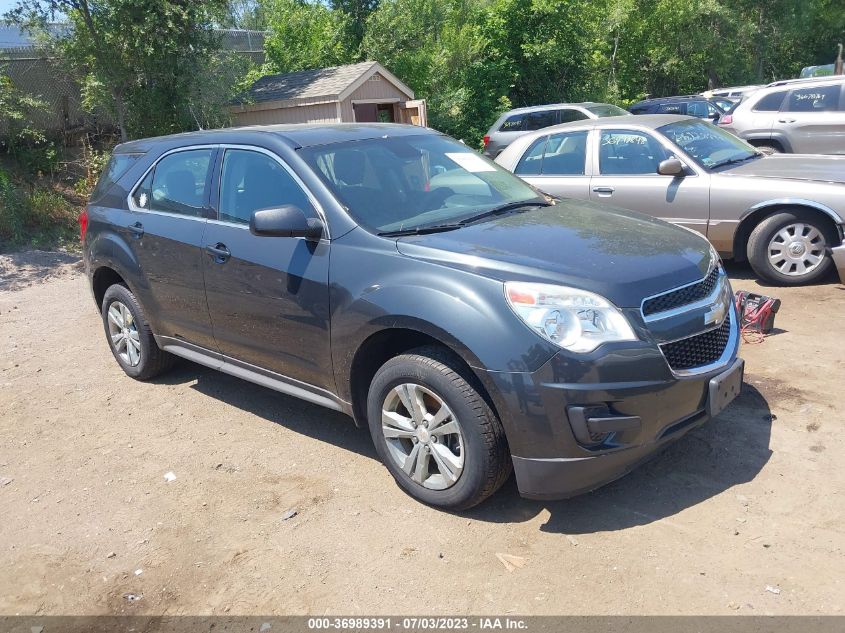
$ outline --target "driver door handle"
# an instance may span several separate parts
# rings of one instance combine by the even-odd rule
[[[221,264],[226,262],[231,257],[231,253],[225,245],[226,244],[218,243],[214,245],[206,245],[206,250],[213,258],[215,262]]]
[[[615,190],[613,187],[605,186],[597,186],[592,188],[593,192],[598,194],[601,196],[609,196],[613,194]]]
[[[133,235],[136,239],[141,238],[144,234],[144,230],[143,225],[139,222],[135,222],[135,223],[127,226],[127,228]]]

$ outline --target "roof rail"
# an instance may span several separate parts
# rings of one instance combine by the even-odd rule
[[[827,76],[803,78],[781,80],[770,83],[765,87],[773,87],[796,84],[815,83],[822,82],[841,81],[845,80],[845,75],[831,75]]]

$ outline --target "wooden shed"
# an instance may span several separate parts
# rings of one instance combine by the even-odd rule
[[[263,76],[254,83],[247,92],[229,107],[234,125],[257,125],[283,123],[389,122],[426,125],[426,100],[415,99],[413,91],[377,62],[368,61],[362,63],[283,74]]]

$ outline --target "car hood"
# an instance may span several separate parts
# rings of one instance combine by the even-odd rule
[[[845,156],[806,155],[796,154],[776,154],[741,164],[729,170],[721,173],[730,176],[738,176],[838,183],[845,183]]]
[[[519,280],[562,284],[599,293],[620,307],[639,307],[644,298],[700,279],[707,274],[712,259],[708,241],[692,232],[641,214],[588,202],[567,199],[552,207],[535,208],[446,232],[402,237],[397,240],[397,249],[404,255],[474,272],[503,281]]]

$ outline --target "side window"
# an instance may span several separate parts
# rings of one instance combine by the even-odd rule
[[[213,152],[212,148],[182,151],[166,156],[159,161],[133,193],[133,201],[138,208],[197,217],[203,217],[207,190],[209,168]]]
[[[542,163],[542,175],[584,175],[588,131],[578,131],[576,132],[564,133],[551,135],[546,145]]]
[[[752,111],[759,112],[775,112],[779,111],[786,95],[786,91],[777,91],[764,96],[754,105],[752,107]]]
[[[228,149],[224,156],[220,189],[219,219],[223,221],[248,224],[253,211],[289,205],[297,206],[310,215],[312,207],[306,194],[294,179],[277,161],[263,153],[248,150]]]
[[[557,112],[549,110],[551,111],[544,111],[528,113],[525,118],[524,130],[529,131],[537,130],[557,124]]]
[[[701,118],[706,118],[708,115],[708,110],[706,102],[692,101],[687,103],[687,115],[693,116]]]
[[[604,175],[615,175],[656,174],[659,163],[669,157],[668,153],[654,137],[642,132],[630,130],[602,130],[600,140],[600,152],[599,157],[600,173]]]
[[[534,142],[520,160],[515,168],[514,173],[520,175],[539,175],[541,172],[543,156],[545,151],[546,143],[549,137],[541,137]]]
[[[679,103],[667,103],[660,105],[657,112],[663,114],[684,114],[683,108],[683,104]]]
[[[793,90],[789,95],[785,109],[790,112],[821,112],[834,111],[838,110],[841,87],[841,85],[830,85],[808,88],[804,88]]]
[[[572,109],[564,109],[559,111],[559,123],[565,123],[577,121],[587,119],[587,115],[578,110]]]
[[[516,131],[520,131],[523,129],[524,115],[522,114],[516,114],[518,115],[513,115],[507,118],[502,124],[499,131],[505,132]]]

